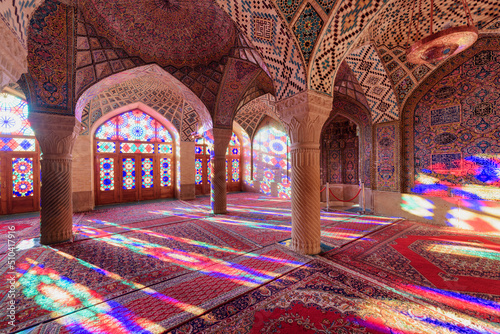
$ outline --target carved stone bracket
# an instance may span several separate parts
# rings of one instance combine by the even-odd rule
[[[56,159],[67,158],[71,159],[73,155],[71,155],[76,138],[80,132],[81,124],[74,116],[66,116],[43,113],[38,113],[35,111],[31,111],[28,117],[37,139],[40,145],[43,155],[43,159]]]
[[[280,101],[276,103],[276,109],[286,128],[292,144],[292,149],[299,147],[308,148],[318,147],[322,126],[329,116],[332,108],[332,98],[324,94],[308,90],[291,97]]]

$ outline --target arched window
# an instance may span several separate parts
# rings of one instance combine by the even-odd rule
[[[210,131],[206,132],[204,137],[196,139],[195,152],[195,175],[196,193],[197,195],[210,193],[211,175],[212,170],[211,157],[214,139]],[[241,191],[241,148],[240,141],[236,134],[233,131],[226,153],[226,173],[227,191]]]
[[[228,147],[226,151],[226,173],[227,191],[241,191],[241,176],[240,159],[241,147],[240,142],[237,136],[233,132]]]
[[[1,161],[0,170],[1,187],[0,190],[0,213],[5,214],[34,211],[39,211],[40,181],[40,152],[32,129],[28,120],[28,106],[25,101],[15,96],[5,93],[0,93],[0,157]]]
[[[277,196],[287,199],[291,199],[291,174],[290,141],[286,132],[282,125],[277,121],[270,118],[266,117],[259,126],[253,139],[253,174],[254,181],[259,181],[255,184],[258,188],[255,189],[267,195]]]
[[[173,197],[174,193],[174,170],[173,166],[174,160],[174,150],[172,136],[165,127],[153,118],[138,109],[136,109],[116,116],[107,121],[98,128],[95,134],[96,142],[95,146],[96,166],[96,204],[104,204],[118,202],[125,202],[158,198]]]

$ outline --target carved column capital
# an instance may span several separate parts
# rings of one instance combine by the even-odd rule
[[[40,145],[43,155],[43,159],[71,159],[73,155],[71,155],[76,138],[80,132],[81,124],[74,116],[66,116],[43,113],[30,112],[28,117],[37,139]]]
[[[329,117],[332,107],[332,97],[311,90],[307,90],[286,99],[280,101],[276,103],[276,108],[278,113],[283,121],[291,140],[292,149],[297,147],[312,148],[317,148],[319,144],[320,134],[324,123]]]
[[[227,147],[231,138],[232,132],[232,128],[213,128],[214,144],[214,156],[223,156],[225,159],[226,151]]]

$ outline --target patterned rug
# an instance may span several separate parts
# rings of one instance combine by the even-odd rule
[[[275,221],[270,223],[265,220],[260,221],[251,219],[247,219],[236,216],[225,215],[223,216],[216,216],[207,218],[205,219],[215,224],[219,227],[237,234],[261,246],[266,246],[283,240],[291,237],[291,226],[290,222],[283,222],[280,224]]]
[[[324,256],[329,259],[347,265],[384,281],[399,289],[408,290],[417,297],[439,305],[444,304],[477,317],[492,321],[500,319],[500,238],[494,238],[469,231],[452,228],[440,228],[404,221],[354,242],[339,250],[333,250]]]
[[[108,300],[117,296],[191,272],[219,264],[252,251],[259,246],[208,223],[201,221],[191,221],[183,223],[159,226],[147,229],[139,229],[119,234],[105,234],[100,230],[87,227],[84,232],[88,238],[100,234],[99,238],[57,245],[52,248],[39,247],[23,252],[16,262],[18,273],[17,279],[23,287],[16,303],[18,321],[27,325],[49,319],[51,311],[43,309],[33,297],[40,291],[30,291],[35,288],[38,282],[51,275],[72,282],[71,285],[84,287],[88,294],[88,298],[77,306],[93,305],[102,300]],[[2,281],[0,302],[6,298],[5,294],[8,290],[7,280],[4,276]],[[7,277],[6,256],[1,261],[3,275]],[[53,283],[47,291],[56,291],[62,287]],[[0,312],[0,319],[4,319],[7,308],[2,308]],[[119,280],[126,280],[130,284],[120,284]],[[112,278],[120,277],[118,281]]]
[[[321,261],[316,260],[293,272],[213,310],[170,331],[169,333],[267,333],[455,333],[479,333],[464,325],[459,321],[471,321],[470,317],[460,314],[447,314],[424,303],[406,298],[352,272],[337,268]],[[472,326],[480,327],[477,323]]]
[[[229,300],[247,292],[310,261],[308,257],[301,256],[294,254],[282,247],[275,245],[239,257],[227,262],[223,261],[208,267],[201,271],[182,276],[117,298],[69,315],[37,327],[29,333],[96,333],[160,333],[181,323],[189,320]]]
[[[322,226],[321,231],[321,242],[328,246],[337,248],[359,239],[363,240],[366,239],[368,234],[394,224],[397,220],[382,220],[377,217],[362,216],[362,217],[352,218],[348,220],[335,223],[326,226]]]

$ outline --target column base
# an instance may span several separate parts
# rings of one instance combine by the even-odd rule
[[[72,241],[73,237],[72,231],[60,233],[47,234],[41,233],[40,240],[40,244],[45,245],[60,243],[68,241]]]
[[[321,244],[318,240],[318,242],[305,242],[298,240],[294,240],[292,237],[292,242],[291,246],[293,250],[301,254],[306,255],[315,255],[320,253],[321,251]]]
[[[219,210],[215,208],[213,208],[213,214],[226,214],[229,212],[225,209],[219,209]]]

